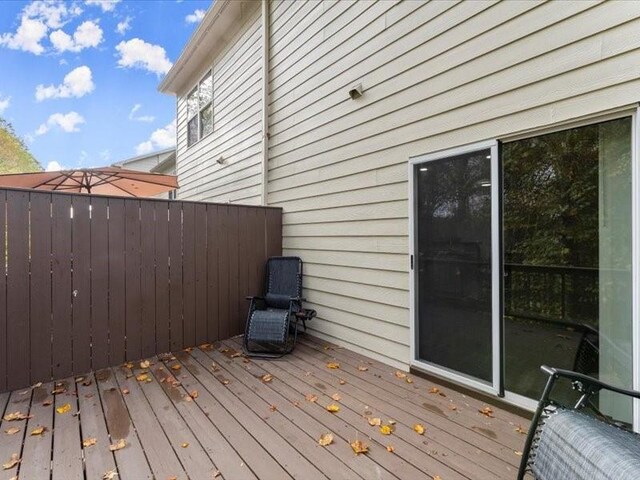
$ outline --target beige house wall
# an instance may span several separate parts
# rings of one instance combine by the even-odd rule
[[[555,125],[636,103],[640,98],[640,2],[430,1],[273,1],[270,5],[270,70],[268,204],[284,207],[284,254],[301,256],[305,262],[305,295],[319,316],[309,325],[313,333],[394,365],[407,366],[409,359],[408,159],[412,156]],[[260,107],[260,15],[259,8],[220,58],[213,89],[228,94],[214,101],[215,130],[211,139],[187,150],[183,100],[178,103],[178,171],[182,186],[180,198],[249,203],[260,201]],[[357,82],[363,85],[363,97],[350,100],[347,90]],[[229,163],[221,167],[211,161],[220,154],[228,155]]]

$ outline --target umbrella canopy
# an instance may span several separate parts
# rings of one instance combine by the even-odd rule
[[[151,197],[178,188],[177,177],[173,175],[169,175],[124,169],[117,167],[102,167],[98,168],[15,174],[0,175],[0,187],[9,187],[78,193],[136,197]]]

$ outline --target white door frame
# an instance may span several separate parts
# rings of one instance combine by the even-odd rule
[[[500,300],[502,295],[500,277],[501,253],[500,249],[501,237],[499,212],[500,204],[500,183],[498,140],[489,140],[454,148],[435,152],[410,158],[408,168],[409,176],[409,250],[413,266],[410,270],[410,365],[414,368],[475,389],[487,393],[498,395],[503,393],[505,401],[530,410],[535,410],[536,401],[511,392],[502,392],[501,353],[502,348],[500,334],[501,310]],[[416,287],[417,277],[415,273],[417,245],[416,224],[415,165],[482,149],[491,149],[492,240],[492,320],[493,381],[492,385],[417,359],[416,337],[417,333],[416,320]],[[640,391],[640,135],[638,122],[640,117],[640,106],[635,105],[587,116],[573,122],[564,122],[547,128],[535,129],[503,138],[502,141],[510,141],[629,116],[632,118],[632,242],[632,367],[633,373],[632,388]],[[640,432],[640,399],[633,400],[633,429]]]
[[[473,388],[491,394],[500,394],[500,297],[499,293],[500,283],[499,271],[500,259],[500,236],[499,201],[498,143],[495,139],[409,158],[409,225],[410,237],[409,248],[413,266],[410,271],[410,365],[414,368]],[[492,249],[491,256],[492,278],[492,376],[493,382],[489,384],[482,381],[428,362],[417,358],[416,337],[417,333],[416,318],[417,311],[416,304],[416,289],[417,275],[415,275],[417,246],[417,236],[415,232],[417,209],[415,185],[415,167],[420,164],[481,150],[487,150],[491,151],[491,237]]]

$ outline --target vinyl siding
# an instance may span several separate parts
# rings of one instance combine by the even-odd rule
[[[409,361],[408,159],[413,156],[553,125],[638,102],[640,76],[640,2],[577,2],[489,1],[459,2],[364,1],[272,2],[271,7],[268,203],[283,208],[284,254],[300,255],[305,262],[305,295],[319,316],[308,326],[313,333],[394,365],[405,366]],[[259,192],[260,172],[258,143],[252,143],[250,133],[259,132],[260,90],[256,90],[256,117],[248,104],[243,119],[244,158],[228,165],[228,180],[209,172],[203,158],[193,157],[185,173],[201,180],[200,191],[207,189],[206,199],[253,198]],[[353,102],[346,93],[354,83],[362,83],[365,95]],[[251,38],[250,27],[242,38]]]

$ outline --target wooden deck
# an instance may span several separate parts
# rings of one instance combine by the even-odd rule
[[[159,479],[305,479],[515,479],[528,421],[511,413],[492,407],[493,418],[480,412],[486,405],[477,400],[418,377],[397,375],[395,369],[346,350],[306,336],[299,343],[294,353],[278,360],[248,360],[241,356],[238,338],[212,346],[152,359],[149,368],[112,367],[78,378],[0,395],[3,417],[19,411],[30,418],[2,422],[0,434],[0,463],[8,462],[14,453],[22,460],[17,466],[0,471],[0,479],[40,480]],[[392,423],[392,434],[383,436],[378,426],[371,426],[367,418],[380,418],[384,424]],[[356,455],[349,444],[356,439],[368,443],[369,453]],[[321,447],[317,440],[325,433],[333,433],[333,444]],[[426,427],[423,436],[413,431],[415,423]],[[339,405],[339,411],[331,414],[326,408],[329,404]],[[109,451],[122,438],[125,448]],[[46,427],[41,435],[32,434],[38,427]],[[327,362],[339,363],[340,368],[330,369]]]

